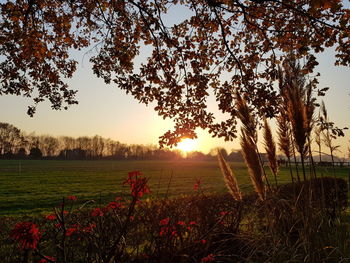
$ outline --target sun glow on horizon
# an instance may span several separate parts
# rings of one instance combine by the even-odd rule
[[[188,138],[185,138],[180,141],[182,142],[179,142],[176,148],[184,152],[188,152],[196,150],[196,149],[198,145],[196,144],[198,144],[197,140],[192,139]]]

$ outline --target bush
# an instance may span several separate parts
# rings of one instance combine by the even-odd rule
[[[140,199],[150,191],[145,178],[138,172],[131,172],[124,184],[130,188],[130,196],[119,196],[108,204],[96,206],[78,205],[79,201],[73,196],[64,199],[61,205],[44,218],[31,219],[25,218],[22,223],[10,218],[1,218],[1,248],[2,262],[158,262],[283,262],[292,258],[296,262],[327,262],[326,258],[331,258],[328,250],[323,248],[337,243],[329,243],[334,236],[333,232],[340,227],[327,212],[336,189],[338,196],[337,207],[345,208],[344,196],[346,192],[346,181],[327,178],[299,184],[281,186],[277,192],[268,194],[268,198],[262,202],[255,194],[246,195],[241,202],[233,200],[230,194],[208,194],[198,193],[194,195],[171,199],[166,198],[157,200]],[[308,192],[303,190],[312,187],[312,192],[318,193],[319,185],[331,186],[321,188],[325,193],[326,209],[321,206],[312,206],[307,202]],[[344,259],[344,254],[332,251],[332,259]],[[347,249],[348,240],[342,246],[339,252]],[[317,195],[313,194],[312,204],[317,204]]]

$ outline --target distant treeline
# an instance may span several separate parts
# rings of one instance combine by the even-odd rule
[[[88,137],[86,136],[76,138],[67,136],[56,137],[48,135],[43,135],[27,134],[11,124],[0,122],[0,159],[67,159],[71,160],[94,159],[139,160],[171,160],[184,158],[188,159],[205,160],[209,160],[216,159],[216,155],[218,148],[213,149],[207,154],[197,151],[189,153],[185,156],[180,150],[160,149],[155,145],[139,145],[135,144],[129,145],[110,139],[99,136]],[[220,149],[227,160],[234,161],[244,161],[240,151],[233,151],[229,153],[224,149]]]

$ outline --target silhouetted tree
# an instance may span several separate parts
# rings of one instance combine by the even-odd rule
[[[13,156],[11,155],[15,153],[16,153],[19,148],[22,144],[23,138],[19,129],[12,125],[7,123],[0,123],[0,155],[7,155],[7,157]]]
[[[41,159],[43,155],[42,154],[41,150],[39,148],[35,147],[30,149],[29,158],[34,159]]]
[[[290,1],[272,0],[197,0],[146,0],[142,1],[106,0],[64,0],[30,1],[8,0],[0,3],[0,27],[1,31],[0,46],[0,94],[14,94],[29,97],[34,95],[34,105],[29,107],[28,114],[33,115],[38,102],[49,100],[54,110],[76,103],[75,94],[64,81],[75,73],[77,62],[69,51],[95,46],[98,42],[98,47],[90,59],[94,73],[108,83],[113,82],[120,88],[131,94],[141,103],[155,103],[155,109],[162,117],[175,119],[175,131],[169,131],[161,138],[160,143],[174,145],[183,137],[194,137],[196,127],[207,128],[213,136],[223,137],[228,140],[236,137],[237,112],[234,101],[237,91],[245,98],[259,116],[273,117],[278,109],[278,95],[274,88],[278,65],[292,52],[297,60],[303,58],[306,62],[303,70],[306,74],[312,72],[317,64],[315,53],[321,52],[327,47],[336,46],[336,64],[350,65],[349,36],[350,32],[349,9],[344,7],[341,0],[294,0]],[[218,121],[207,105],[210,94],[214,94],[220,110],[228,116],[226,120]],[[146,56],[142,49],[145,45],[149,51],[143,63],[135,63],[139,57]],[[179,14],[175,20],[163,20],[171,14]],[[101,156],[101,149],[96,150],[95,155]]]
[[[20,147],[17,153],[17,156],[16,157],[20,159],[25,159],[27,155],[26,152],[25,148],[21,147],[21,149]]]

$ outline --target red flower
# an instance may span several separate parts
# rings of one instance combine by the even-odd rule
[[[168,224],[170,220],[169,216],[168,218],[167,218],[160,220],[160,223],[158,224],[163,225],[168,225]]]
[[[56,262],[56,258],[47,256],[45,256],[46,259],[45,259],[44,258],[39,261],[38,263],[46,263],[49,261],[45,260],[47,259],[53,261],[54,262]]]
[[[184,221],[180,221],[176,224],[183,226],[185,226],[185,222]]]
[[[164,226],[162,227],[161,228],[159,234],[160,236],[177,237],[178,235],[178,233],[175,227],[173,226]]]
[[[170,228],[168,227],[162,227],[160,230],[159,235],[162,236],[166,235],[168,232]]]
[[[91,216],[95,217],[98,216],[103,216],[104,215],[103,211],[99,208],[96,208],[92,211]]]
[[[207,241],[204,239],[203,239],[199,242],[204,245],[204,243],[205,245]]]
[[[48,221],[49,220],[52,221],[56,219],[56,215],[52,214],[50,214],[45,217]]]
[[[147,183],[148,181],[148,179],[142,176],[142,173],[138,171],[128,172],[128,179],[122,184],[127,185],[129,185],[130,186],[131,194],[133,197],[137,199],[142,197],[145,194],[150,193],[150,189]]]
[[[225,216],[229,213],[226,211],[221,211],[220,214],[220,216]]]
[[[68,196],[68,199],[72,201],[76,201],[77,199],[77,197],[75,196]]]
[[[110,202],[107,206],[107,210],[113,209],[114,211],[114,209],[123,208],[124,206],[123,204],[115,201]]]
[[[31,222],[19,222],[21,223],[17,223],[11,233],[11,237],[17,241],[20,245],[21,249],[36,249],[37,247],[38,242],[41,238],[41,234],[36,224],[35,224]]]
[[[66,236],[70,236],[74,233],[78,231],[79,230],[75,227],[70,227],[72,228],[68,228],[66,231],[66,235],[65,233]]]
[[[195,184],[194,185],[194,191],[198,191],[201,184],[201,179],[197,179]]]
[[[198,224],[194,221],[190,221],[189,223],[190,227],[189,225],[187,228],[187,230],[191,230],[191,227],[190,226],[193,226]]]
[[[82,229],[82,232],[91,233],[96,226],[96,224],[91,224],[90,222],[89,226],[86,227]]]
[[[209,262],[213,262],[214,261],[214,257],[216,257],[212,254],[210,254],[205,257],[201,259],[201,263]]]

